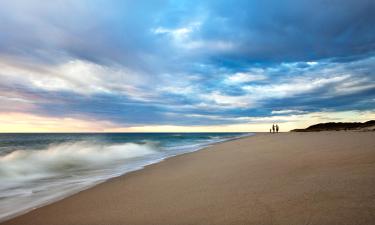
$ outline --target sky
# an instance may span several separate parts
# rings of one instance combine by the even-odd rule
[[[278,123],[282,131],[304,127],[320,122],[363,121],[375,119],[375,1],[371,0],[242,0],[232,1],[214,0],[210,1],[192,0],[136,0],[58,0],[54,1],[32,0],[0,1],[0,132],[161,132],[226,131],[268,131],[272,123]]]

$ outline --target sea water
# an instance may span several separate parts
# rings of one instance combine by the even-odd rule
[[[244,136],[253,135],[249,133],[105,133],[98,133],[90,134],[82,133],[68,134],[60,133],[56,134],[44,133],[42,134],[0,134],[0,220],[2,220],[72,194],[114,177],[142,168],[147,165],[158,162],[169,157],[198,150],[214,143],[235,139]]]

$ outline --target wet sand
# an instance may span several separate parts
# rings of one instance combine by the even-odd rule
[[[111,180],[62,200],[40,208],[0,224],[37,225],[114,225],[126,224],[133,225],[143,224],[147,225],[210,224],[237,225],[250,224],[283,224],[288,225],[315,224],[320,225],[331,224],[375,224],[375,132],[320,132],[316,133],[296,133],[262,134],[216,145],[200,151],[171,158],[162,162]]]

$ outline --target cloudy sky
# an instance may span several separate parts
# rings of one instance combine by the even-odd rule
[[[334,121],[363,121],[375,118],[375,1],[371,0],[251,0],[224,1],[178,0],[127,1],[105,0],[58,0],[54,1],[32,0],[0,1],[0,132],[83,131],[266,131],[275,122],[279,123],[283,131],[319,122]]]

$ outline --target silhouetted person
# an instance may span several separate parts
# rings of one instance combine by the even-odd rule
[[[276,131],[278,134],[279,130],[279,127],[276,123]]]
[[[271,134],[272,132],[272,128],[271,127],[269,131],[270,131]]]
[[[273,133],[275,133],[275,123],[274,125],[273,123],[272,128]]]

